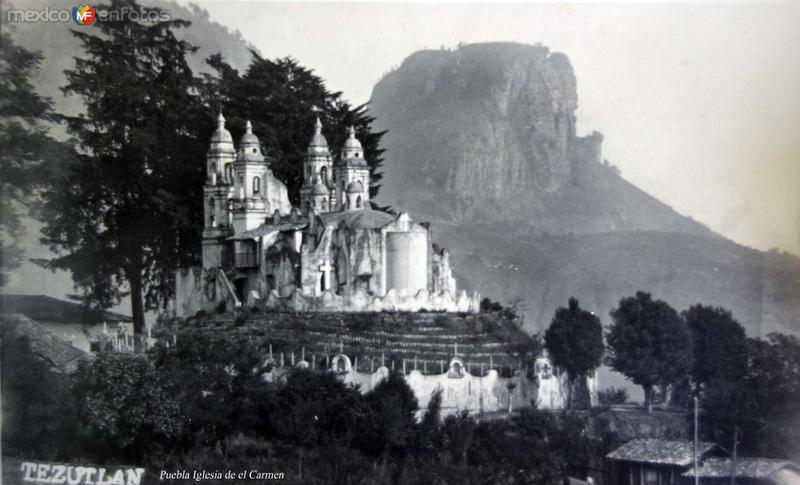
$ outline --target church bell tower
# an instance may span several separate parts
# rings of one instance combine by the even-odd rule
[[[301,188],[301,208],[303,212],[310,212],[313,208],[318,213],[334,211],[331,196],[333,189],[333,167],[331,156],[326,138],[322,134],[322,125],[318,116],[315,125],[315,130],[308,147],[303,168],[303,184]]]
[[[225,174],[232,173],[232,168],[236,158],[236,154],[231,134],[225,127],[225,119],[221,112],[217,119],[217,127],[212,136],[210,146],[207,153],[206,166],[207,178],[204,187],[204,227],[202,235],[202,260],[204,269],[220,268],[224,260],[225,240],[232,232],[228,203],[231,193],[231,179]]]
[[[369,208],[369,191],[370,181],[369,168],[364,157],[362,145],[355,136],[355,129],[351,126],[348,130],[348,137],[343,146],[340,157],[335,168],[336,187],[334,196],[337,210],[363,210]]]

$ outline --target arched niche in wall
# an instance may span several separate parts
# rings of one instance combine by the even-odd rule
[[[352,371],[352,366],[349,357],[344,354],[336,354],[331,361],[330,368],[333,372],[340,373],[346,373]]]

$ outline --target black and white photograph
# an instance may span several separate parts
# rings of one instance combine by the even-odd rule
[[[1,0],[0,10],[0,485],[294,484],[800,485],[800,1],[438,1],[106,0]]]

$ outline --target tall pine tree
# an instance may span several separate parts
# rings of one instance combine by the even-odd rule
[[[43,239],[59,256],[50,263],[51,267],[69,270],[77,287],[87,302],[102,308],[118,303],[123,296],[130,295],[135,334],[144,334],[145,310],[160,308],[173,294],[175,268],[198,259],[202,215],[201,192],[206,141],[211,131],[211,115],[204,110],[196,92],[198,83],[187,63],[187,55],[195,51],[194,47],[176,38],[173,30],[188,26],[188,22],[178,20],[143,23],[121,16],[124,20],[99,22],[91,29],[72,33],[82,41],[83,51],[73,70],[67,72],[68,81],[63,92],[83,98],[86,111],[84,115],[67,118],[69,131],[76,141],[78,154],[45,194]],[[112,0],[111,5],[98,7],[120,12],[125,8],[148,11],[157,10],[139,6],[132,0]],[[88,33],[99,28],[98,35]]]
[[[24,231],[24,219],[38,194],[46,185],[59,160],[69,158],[69,151],[66,146],[50,137],[48,124],[57,120],[51,109],[51,100],[37,95],[29,79],[41,62],[41,55],[29,51],[15,44],[7,31],[0,40],[0,139],[0,191],[0,287],[5,284],[8,271],[18,267],[22,260],[23,251],[18,242]]]

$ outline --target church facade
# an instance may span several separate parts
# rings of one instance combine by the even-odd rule
[[[190,316],[200,310],[209,311],[247,306],[304,311],[379,311],[383,310],[477,312],[480,297],[458,290],[451,270],[449,253],[432,242],[430,225],[414,221],[405,213],[394,214],[373,209],[370,202],[370,172],[360,143],[352,126],[340,154],[332,155],[318,118],[304,160],[300,207],[293,207],[289,201],[286,185],[274,176],[249,121],[237,149],[220,113],[209,147],[206,163],[207,180],[203,189],[205,205],[201,268],[180,269],[176,277],[175,315]]]

